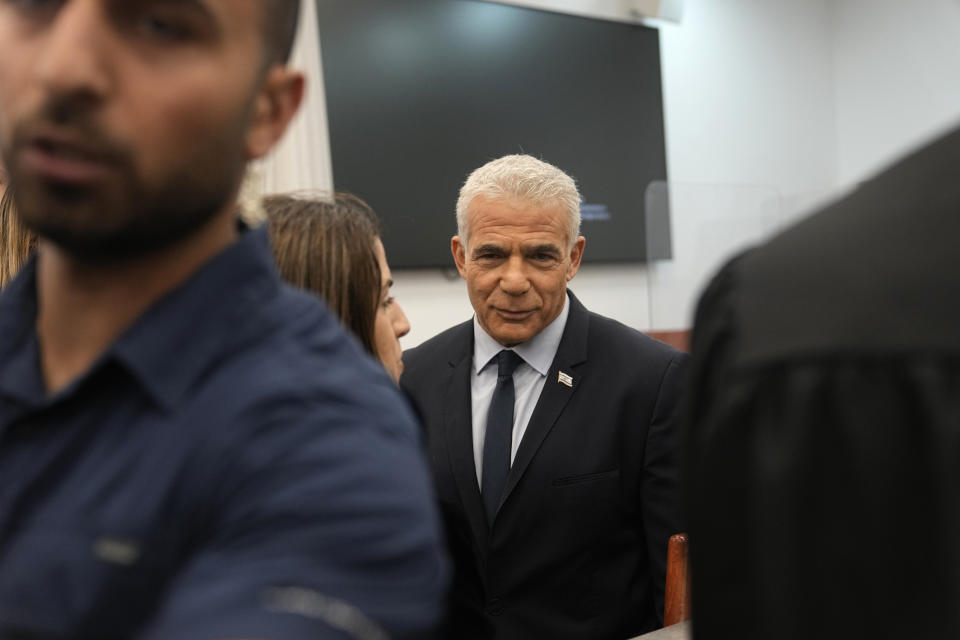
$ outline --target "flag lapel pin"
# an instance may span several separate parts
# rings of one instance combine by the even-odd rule
[[[568,374],[560,371],[558,375],[558,382],[572,388],[573,386],[573,378]]]

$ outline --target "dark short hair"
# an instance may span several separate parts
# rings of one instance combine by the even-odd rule
[[[274,195],[263,198],[263,207],[268,219],[271,242],[278,268],[285,280],[302,289],[318,295],[324,299],[346,328],[353,332],[370,354],[377,357],[374,329],[381,292],[381,274],[374,245],[379,233],[379,222],[372,208],[360,198],[347,193],[336,193],[332,201],[295,195]]]
[[[288,61],[292,50],[297,30],[300,7],[300,0],[269,0],[264,2],[265,11],[264,24],[266,59],[267,67]]]

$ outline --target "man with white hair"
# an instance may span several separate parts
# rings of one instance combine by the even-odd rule
[[[446,629],[449,638],[592,638],[627,638],[661,625],[668,536],[681,531],[674,412],[682,384],[685,355],[611,319],[589,312],[566,287],[580,266],[586,240],[580,236],[580,197],[573,179],[554,166],[522,154],[497,159],[475,171],[463,186],[457,206],[458,234],[450,243],[455,263],[467,286],[475,317],[406,352],[402,384],[418,406],[427,427],[431,462],[456,570]]]

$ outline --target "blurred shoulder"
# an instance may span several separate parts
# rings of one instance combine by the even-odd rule
[[[402,436],[412,440],[416,438],[415,423],[404,400],[380,364],[372,359],[318,298],[285,286],[258,323],[258,331],[238,342],[229,357],[216,367],[230,370],[230,375],[212,375],[204,392],[209,405],[220,406],[221,419],[233,423],[232,437],[246,430],[258,431],[266,425],[280,425],[285,429],[301,429],[311,437],[323,437],[321,426],[332,428],[349,424],[356,429]]]

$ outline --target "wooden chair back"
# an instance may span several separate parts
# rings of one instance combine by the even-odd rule
[[[664,626],[667,627],[681,622],[690,619],[689,581],[688,572],[688,536],[684,533],[674,535],[669,539],[666,572],[664,619]]]

